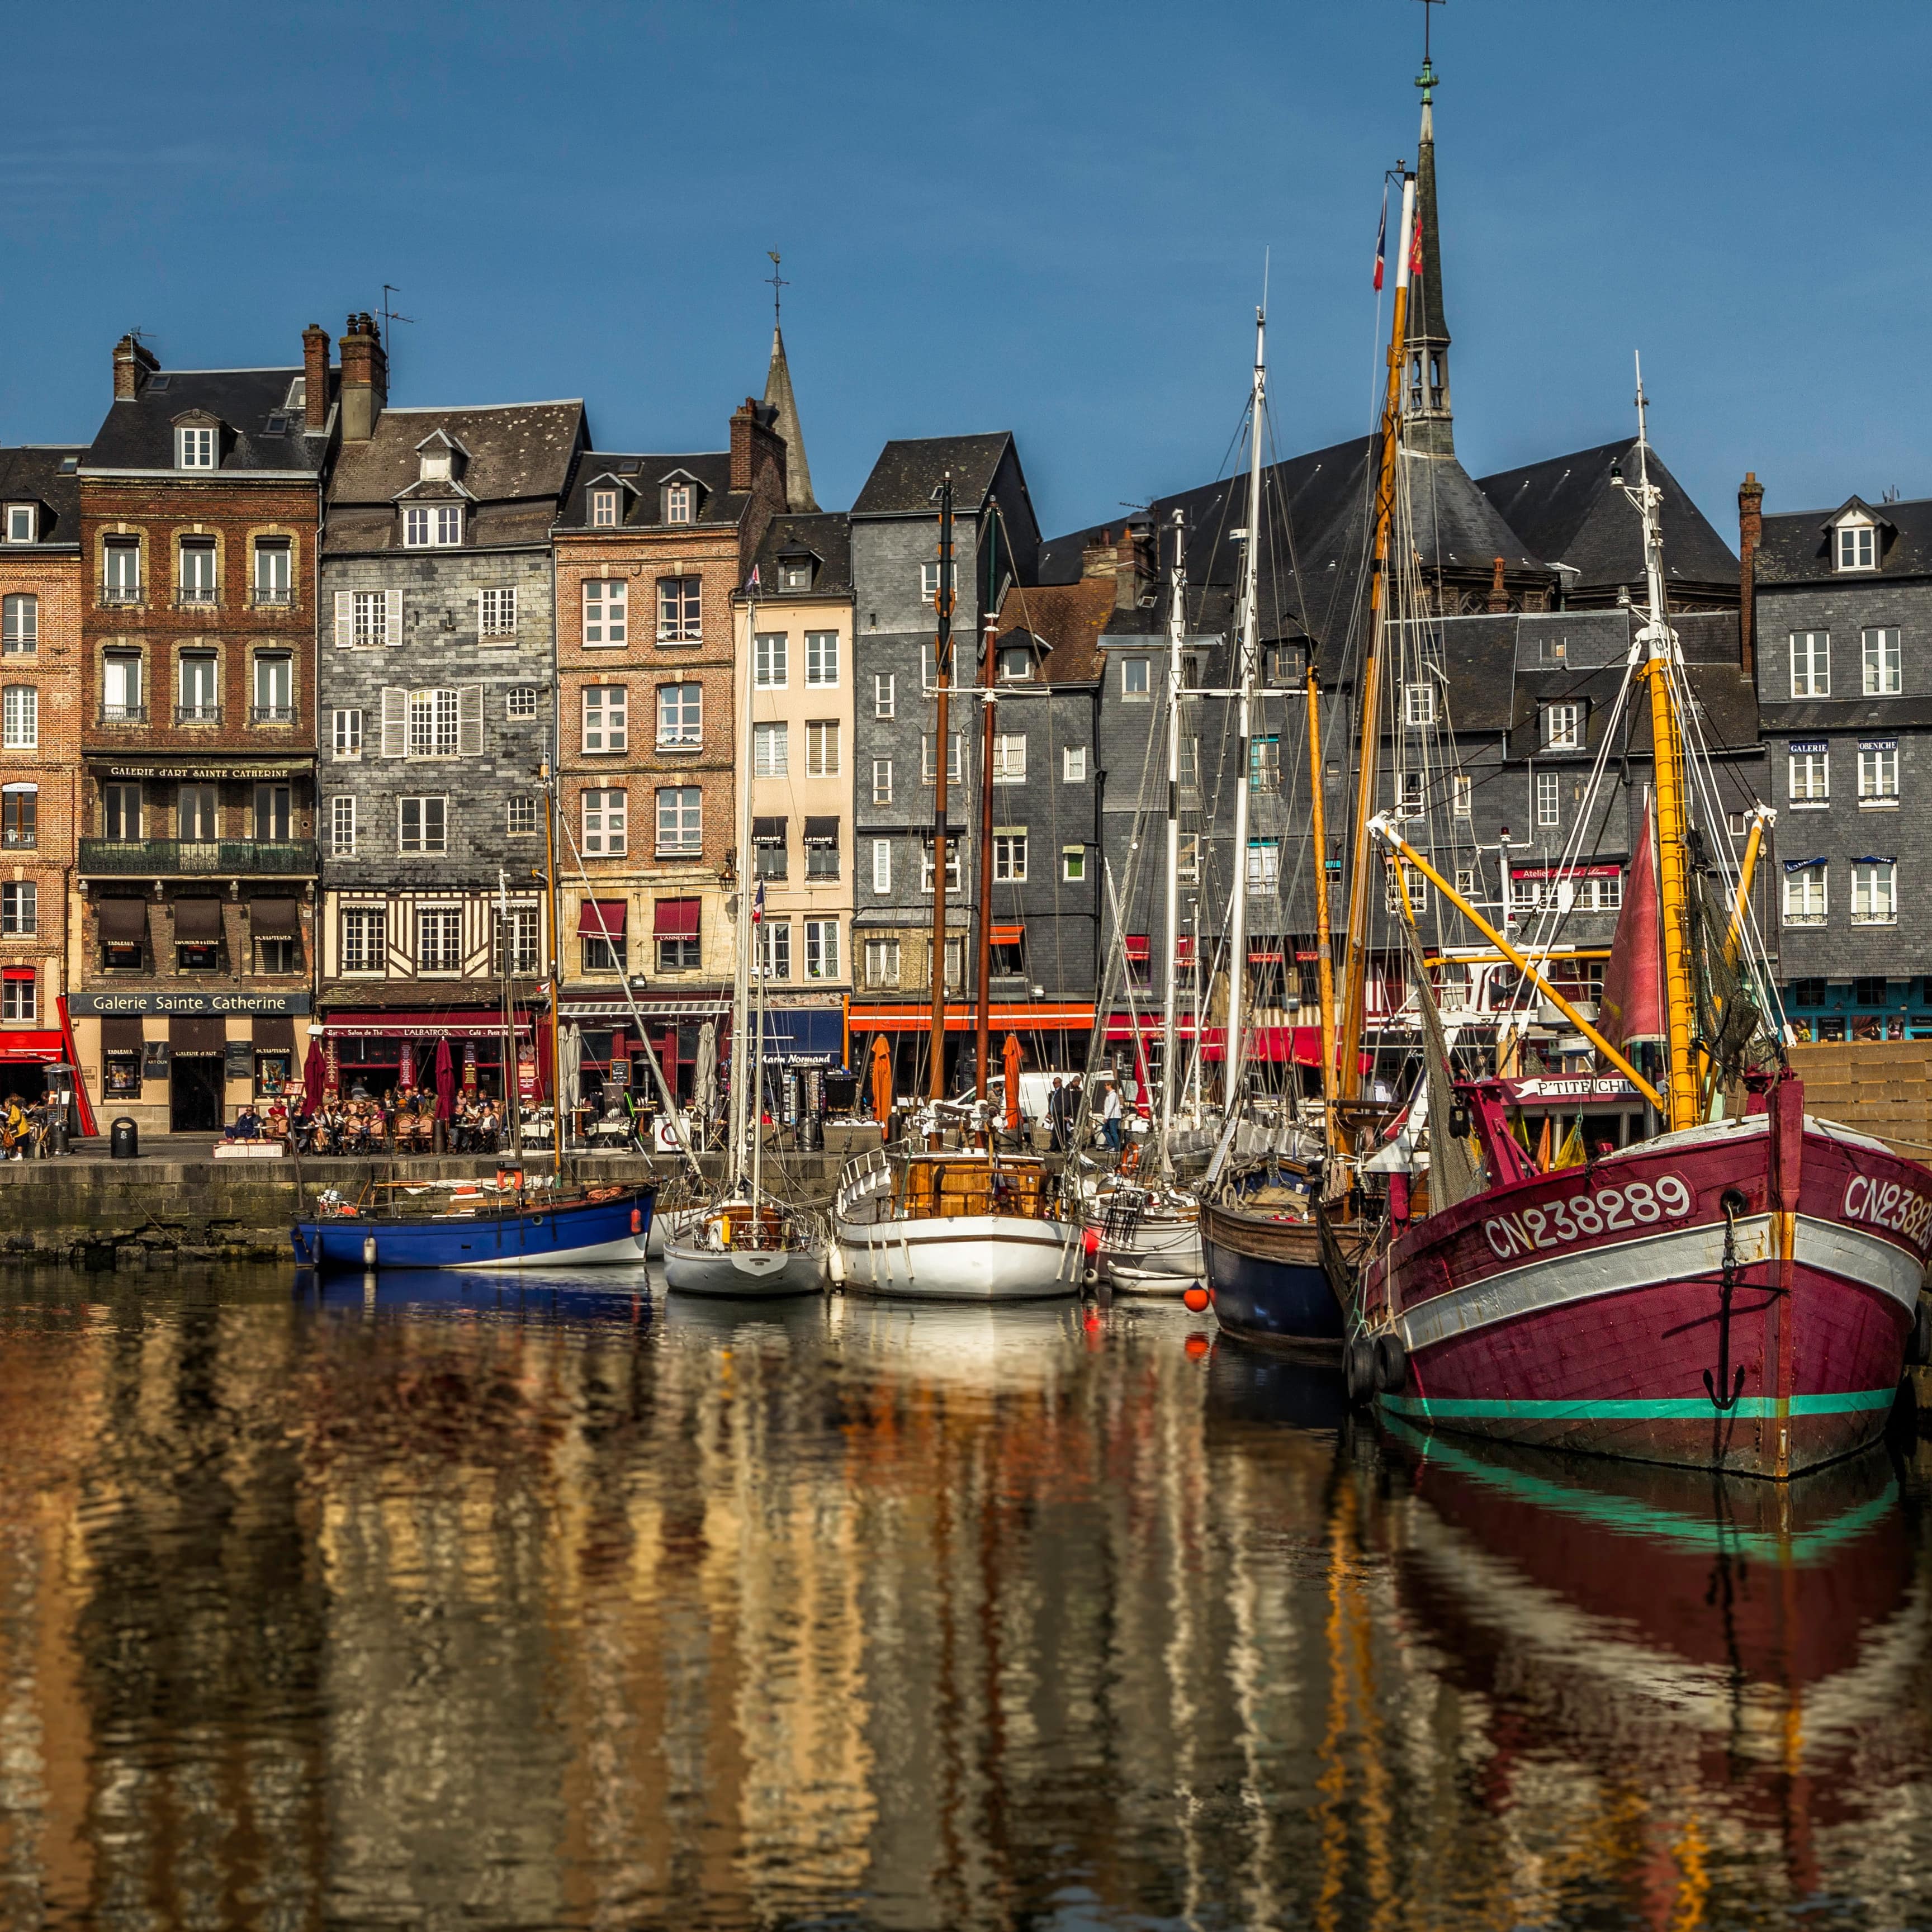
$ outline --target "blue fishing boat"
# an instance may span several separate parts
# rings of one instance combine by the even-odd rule
[[[642,1263],[657,1192],[654,1183],[641,1186],[592,1188],[584,1194],[556,1200],[534,1192],[499,1202],[464,1202],[438,1190],[433,1205],[416,1212],[346,1203],[294,1226],[292,1240],[297,1263],[321,1270],[386,1268],[482,1270],[522,1269],[559,1264]]]
[[[1342,1314],[1324,1263],[1319,1226],[1310,1214],[1250,1202],[1240,1205],[1202,1200],[1200,1213],[1202,1247],[1209,1289],[1217,1322],[1224,1331],[1246,1342],[1338,1348],[1343,1336]]]

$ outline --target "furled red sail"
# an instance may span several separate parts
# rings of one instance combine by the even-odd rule
[[[1660,956],[1659,896],[1654,852],[1654,829],[1648,804],[1642,834],[1630,867],[1603,987],[1598,1028],[1606,1040],[1621,1050],[1638,1041],[1664,1039],[1666,1036]]]

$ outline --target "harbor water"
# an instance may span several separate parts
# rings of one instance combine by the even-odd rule
[[[0,1927],[1312,1928],[1321,1932],[1564,1927],[1886,1928],[1932,1923],[1932,1625],[1926,1460],[1907,1417],[1884,1452],[1788,1488],[1492,1452],[1350,1418],[1331,1370],[1246,1352],[1173,1304],[908,1309],[850,1299],[732,1307],[668,1298],[653,1276],[304,1278],[272,1266],[164,1275],[13,1274],[0,1294]]]

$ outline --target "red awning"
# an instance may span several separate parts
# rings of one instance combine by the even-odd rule
[[[990,943],[997,946],[1012,946],[1023,944],[1024,926],[1020,924],[1003,925],[994,924],[990,928]]]
[[[1264,1062],[1319,1067],[1321,1062],[1321,1033],[1319,1027],[1265,1027],[1255,1029],[1250,1036],[1250,1058]],[[1203,1061],[1218,1062],[1225,1059],[1226,1028],[1208,1028],[1204,1032],[1202,1052]],[[1364,1052],[1360,1057],[1360,1070],[1366,1072],[1372,1066],[1372,1055]]]
[[[0,1060],[30,1060],[62,1064],[68,1059],[64,1036],[58,1030],[21,1030],[0,1031]]]
[[[410,1011],[385,1009],[366,1013],[344,1012],[331,1016],[325,1024],[311,1028],[311,1034],[338,1039],[358,1036],[406,1038],[448,1036],[455,1038],[500,1037],[504,1028],[500,1012],[471,1010],[457,1012]],[[514,1024],[518,1034],[529,1034],[532,1023],[527,1015],[519,1014]]]
[[[701,902],[697,898],[658,899],[654,906],[654,936],[662,938],[696,938],[700,934]]]
[[[627,929],[628,901],[584,901],[580,905],[578,935],[616,940],[624,937]]]
[[[1037,1004],[994,1003],[990,1008],[990,1024],[995,1028],[1018,1031],[1084,1030],[1091,1026],[1094,1013],[1090,1004],[1043,1002]],[[920,1032],[930,1028],[930,1007],[924,1004],[889,1006],[862,1006],[854,1003],[849,1009],[847,1024],[851,1031]],[[976,1025],[976,1009],[970,1004],[949,1004],[944,1016],[946,1031],[971,1030]]]
[[[1127,1040],[1136,1036],[1137,1019],[1138,1035],[1144,1039],[1158,1039],[1163,1029],[1161,1014],[1142,1012],[1132,1016],[1124,1012],[1115,1012],[1109,1016],[1105,1036],[1109,1042]],[[1176,1014],[1176,1037],[1191,1041],[1194,1035],[1194,1022],[1191,1015]]]
[[[1176,963],[1185,967],[1191,967],[1195,962],[1196,940],[1192,935],[1182,935],[1176,941]]]
[[[1148,935],[1130,935],[1125,940],[1126,957],[1130,961],[1146,962],[1150,958],[1150,940]]]

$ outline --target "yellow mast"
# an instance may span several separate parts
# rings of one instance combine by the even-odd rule
[[[1697,1124],[1700,1116],[1690,915],[1689,808],[1683,743],[1671,678],[1682,667],[1678,640],[1666,621],[1660,521],[1660,490],[1648,481],[1646,403],[1642,386],[1640,357],[1637,365],[1638,481],[1624,487],[1643,518],[1648,604],[1646,619],[1635,640],[1649,687],[1656,811],[1660,934],[1666,1004],[1666,1064],[1664,1082],[1666,1131],[1675,1131]]]
[[[1356,804],[1343,972],[1341,1024],[1330,1056],[1330,1091],[1352,1100],[1359,1094],[1360,1040],[1364,1024],[1368,922],[1375,854],[1368,830],[1377,787],[1382,623],[1400,420],[1401,392],[1410,260],[1414,221],[1415,178],[1405,173],[1375,514],[1370,638],[1358,714],[1359,733]],[[1318,876],[1326,886],[1324,853],[1318,859]]]

